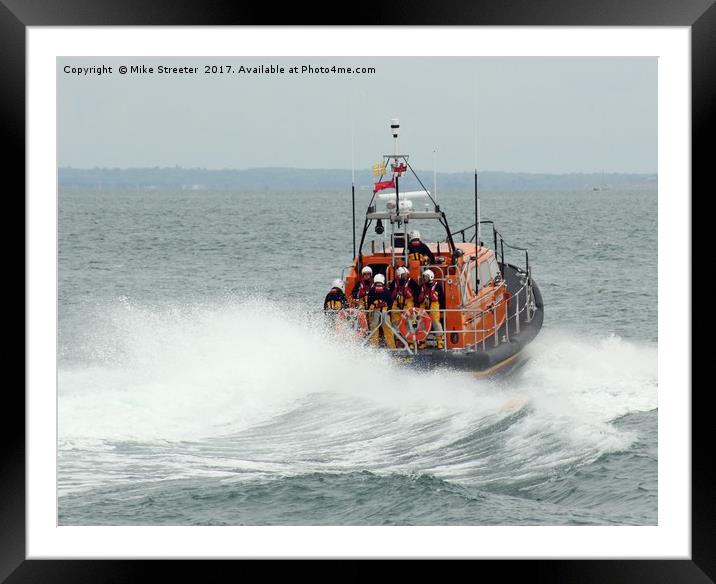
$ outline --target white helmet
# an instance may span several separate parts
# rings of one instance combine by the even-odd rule
[[[409,241],[412,241],[416,239],[420,239],[420,233],[418,230],[414,230],[410,232],[409,237]]]
[[[340,279],[335,279],[332,283],[332,288],[337,288],[341,290],[342,292],[344,289],[344,282]]]
[[[377,274],[374,279],[374,283],[376,284],[380,284],[384,285],[385,283],[385,276],[381,274]]]
[[[433,281],[435,276],[433,271],[429,269],[428,269],[424,271],[422,275],[424,280],[427,282],[431,282]]]
[[[396,270],[396,274],[398,277],[399,278],[404,274],[408,274],[409,272],[409,270],[404,266],[399,266]]]
[[[368,274],[372,275],[373,273],[373,269],[368,266],[362,267],[361,274]]]

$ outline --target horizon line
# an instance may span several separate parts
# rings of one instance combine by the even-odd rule
[[[283,170],[306,171],[338,171],[351,173],[352,169],[346,168],[305,167],[277,166],[235,168],[230,167],[218,168],[210,168],[198,166],[191,167],[178,165],[170,166],[139,166],[115,167],[105,166],[83,167],[66,165],[57,167],[58,170],[68,169],[85,171],[98,170],[145,170],[149,169],[166,170],[195,170],[214,172],[231,171],[236,172],[260,170]],[[438,174],[472,174],[476,171],[478,175],[482,173],[507,174],[550,175],[612,175],[616,174],[641,175],[658,175],[658,171],[615,171],[611,170],[587,171],[566,171],[556,172],[538,171],[492,170],[486,169],[478,170],[474,169],[454,171],[438,171]],[[415,169],[416,173],[432,173],[434,169]],[[371,172],[370,167],[363,169],[355,169],[356,172]]]

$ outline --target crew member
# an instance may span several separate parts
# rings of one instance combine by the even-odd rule
[[[391,321],[394,327],[398,328],[403,310],[413,308],[420,291],[420,288],[416,282],[410,278],[409,270],[405,266],[401,266],[396,269],[396,278],[391,284],[389,288],[392,300],[391,309]]]
[[[324,311],[329,312],[335,312],[349,307],[349,305],[344,293],[344,281],[337,279],[333,281],[332,286],[325,298],[324,303]]]
[[[389,324],[386,320],[388,309],[392,302],[390,293],[385,285],[385,277],[381,274],[377,274],[374,279],[374,283],[367,297],[366,302],[367,309],[369,310],[370,328],[373,332],[370,341],[373,346],[377,346],[379,338],[379,328],[383,328],[382,329],[386,344],[390,348],[395,348],[394,336]]]
[[[435,264],[435,258],[433,254],[426,244],[421,241],[419,231],[415,230],[409,233],[408,256],[409,260],[419,260],[420,265]]]
[[[440,309],[445,307],[443,291],[440,283],[436,281],[432,270],[426,269],[422,275],[422,285],[417,299],[418,305],[423,307],[429,312],[432,322],[431,330],[436,334],[437,348],[442,350],[444,342],[442,325],[440,321]],[[424,348],[425,344],[421,343],[418,348]]]
[[[351,293],[352,303],[358,308],[365,310],[366,308],[366,299],[371,289],[373,282],[373,270],[368,266],[364,266],[361,271],[361,278],[354,287]]]

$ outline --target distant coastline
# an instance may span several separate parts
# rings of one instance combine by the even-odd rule
[[[281,191],[350,190],[351,171],[347,169],[264,168],[213,170],[197,168],[165,167],[119,169],[115,168],[82,169],[61,166],[58,170],[58,186],[64,190],[110,191],[227,190],[262,192]],[[478,188],[485,191],[632,190],[636,191],[655,190],[658,185],[658,174],[595,173],[545,174],[478,171]],[[437,173],[438,190],[452,191],[473,190],[473,172]],[[370,171],[356,171],[356,188],[369,190],[374,178]],[[415,170],[429,190],[433,185],[433,170]],[[407,178],[403,188],[412,189],[420,186],[411,178]]]

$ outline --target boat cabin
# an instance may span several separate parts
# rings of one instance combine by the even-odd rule
[[[401,266],[407,267],[411,279],[421,285],[423,271],[430,269],[443,291],[444,305],[439,308],[444,343],[436,343],[434,338],[427,341],[446,350],[475,348],[482,345],[499,331],[506,319],[509,294],[494,250],[471,242],[455,243],[444,213],[436,203],[432,210],[414,211],[413,202],[420,199],[431,200],[428,190],[402,193],[396,188],[395,192],[374,196],[374,201],[385,204],[385,209],[378,209],[372,204],[368,208],[358,255],[343,277],[348,297],[359,282],[361,270],[367,265],[372,269],[374,278],[378,273],[384,275],[388,284],[396,279],[396,270]],[[438,222],[446,232],[444,240],[426,244],[434,258],[434,262],[421,262],[410,255],[409,239],[412,228],[424,221]],[[393,326],[397,350],[409,348],[410,343],[405,340],[398,327]],[[366,240],[370,226],[380,238]],[[387,320],[394,324],[396,320],[391,313]],[[396,312],[391,308],[388,313]],[[396,187],[399,183],[396,176]]]

